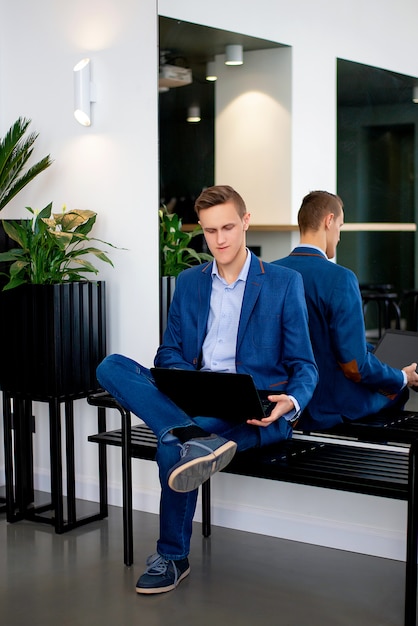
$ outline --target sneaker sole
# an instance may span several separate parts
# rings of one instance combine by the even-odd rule
[[[205,456],[198,457],[183,465],[175,469],[170,475],[168,480],[168,484],[171,489],[177,492],[189,492],[195,490],[215,473],[221,470],[229,464],[235,454],[237,446],[235,442],[228,441],[221,447]]]
[[[165,587],[145,588],[141,587],[136,587],[136,593],[141,594],[155,594],[168,592],[175,589],[178,585],[185,577],[189,575],[190,571],[190,567],[184,571],[179,577],[176,582],[176,583],[169,585]]]

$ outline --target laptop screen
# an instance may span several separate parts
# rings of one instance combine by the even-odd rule
[[[221,418],[233,422],[242,422],[250,418],[259,418],[264,417],[264,394],[256,389],[252,376],[247,374],[161,368],[150,368],[158,388],[190,416],[208,416]],[[269,405],[268,415],[272,409]]]
[[[418,362],[418,332],[387,329],[376,346],[373,352],[381,361],[395,368],[400,369],[414,362]]]

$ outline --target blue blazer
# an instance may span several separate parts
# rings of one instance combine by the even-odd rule
[[[326,428],[341,422],[345,418],[353,420],[375,413],[395,402],[399,397],[403,383],[403,373],[383,363],[370,351],[372,347],[366,343],[366,338],[361,296],[357,278],[352,271],[330,261],[315,248],[296,247],[289,256],[273,263],[298,271],[303,278],[309,317],[309,324],[312,344],[319,371],[319,382],[307,410],[300,422],[302,428]]]
[[[311,398],[318,379],[318,372],[311,347],[302,279],[296,272],[260,261],[253,253],[243,299],[237,339],[236,360],[236,371],[253,375],[257,389],[284,392],[295,397],[303,410]],[[212,283],[212,262],[185,270],[177,277],[175,292],[169,311],[167,326],[162,343],[157,352],[155,359],[155,366],[199,369],[209,313]],[[268,428],[260,428],[262,446],[279,438],[278,424],[273,423]]]

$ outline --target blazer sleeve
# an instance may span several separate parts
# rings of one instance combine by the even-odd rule
[[[362,301],[357,278],[352,272],[347,271],[340,275],[334,287],[332,296],[329,300],[332,309],[329,316],[330,332],[338,362],[345,376],[356,383],[364,384],[377,391],[385,390],[389,393],[397,392],[402,388],[404,381],[402,372],[383,363],[371,352],[366,340],[366,335],[362,305]]]

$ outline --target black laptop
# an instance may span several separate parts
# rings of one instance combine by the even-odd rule
[[[251,418],[259,419],[269,415],[275,404],[268,401],[267,395],[278,392],[258,391],[250,374],[217,372],[196,370],[187,370],[167,368],[152,368],[151,372],[158,388],[191,417],[200,416],[212,416],[239,423]]]
[[[383,362],[395,368],[400,369],[414,362],[418,363],[418,332],[387,329],[384,333],[375,347],[373,351],[376,356]]]

